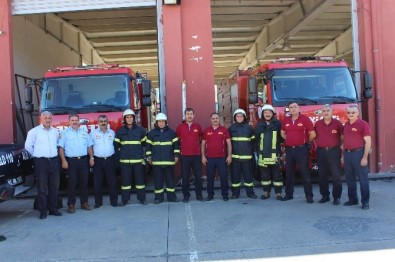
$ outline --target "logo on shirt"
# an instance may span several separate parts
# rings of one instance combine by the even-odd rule
[[[208,132],[207,135],[212,135],[213,133],[212,132]]]
[[[291,125],[289,124],[284,125],[287,127]]]
[[[356,128],[352,128],[351,131],[356,132],[357,132],[357,129]]]
[[[297,127],[298,126],[300,127],[304,125],[302,123],[298,123]]]
[[[96,139],[100,139],[102,137],[98,134],[96,134],[95,137]]]
[[[194,129],[193,132],[198,132],[198,130],[196,129]]]
[[[332,130],[332,133],[335,134],[337,133],[337,130]]]
[[[218,134],[223,135],[223,132],[218,132]]]

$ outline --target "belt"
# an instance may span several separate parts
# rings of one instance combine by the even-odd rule
[[[286,146],[287,148],[291,148],[295,149],[296,148],[300,148],[305,146],[308,144],[301,144],[303,145],[291,146]]]
[[[364,150],[364,149],[362,146],[361,148],[349,149],[345,149],[346,152],[354,152]]]
[[[317,147],[317,149],[325,150],[328,151],[334,148],[338,148],[340,146],[333,146],[329,147]]]
[[[87,158],[87,155],[83,155],[85,156],[70,157],[68,157],[66,158],[73,159],[79,159],[77,160]]]
[[[54,156],[56,157],[35,157],[38,159],[43,159],[52,160],[57,158],[59,156]]]
[[[111,156],[105,157],[100,157],[94,156],[94,158],[105,160],[110,158],[114,156],[112,154]]]

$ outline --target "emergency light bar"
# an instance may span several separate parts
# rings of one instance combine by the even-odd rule
[[[104,69],[108,69],[119,68],[121,67],[117,64],[101,64],[99,65],[92,65],[78,66],[74,66],[58,67],[53,70],[48,70],[51,72],[62,72],[69,71],[81,70],[85,70]]]
[[[335,60],[335,58],[331,56],[320,56],[314,57],[285,57],[279,58],[274,60],[273,63],[295,62],[306,61],[324,61],[331,62]]]

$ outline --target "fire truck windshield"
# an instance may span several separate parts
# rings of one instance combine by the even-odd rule
[[[347,68],[339,67],[327,67],[323,68],[303,68],[281,69],[276,69],[270,81],[270,86],[272,94],[273,106],[286,106],[288,102],[294,100],[302,104],[352,103],[353,102],[357,102],[357,93],[350,73]]]
[[[57,78],[50,78],[44,79],[41,97],[41,110],[45,110],[50,111],[54,114],[77,113],[102,112],[115,111],[122,111],[127,108],[130,108],[129,90],[128,86],[129,78],[127,75],[94,75],[90,76],[67,77]]]

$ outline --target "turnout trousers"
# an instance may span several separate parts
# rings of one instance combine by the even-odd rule
[[[130,200],[131,189],[132,177],[135,181],[135,185],[137,192],[137,200],[143,203],[146,199],[145,186],[145,181],[143,165],[140,162],[135,164],[121,164],[121,198],[122,202]]]
[[[231,181],[232,185],[231,189],[232,193],[235,197],[240,195],[241,180],[242,173],[244,180],[244,184],[247,196],[254,195],[253,183],[252,172],[252,160],[244,160],[242,161],[233,159],[232,161],[231,168]]]
[[[154,193],[155,191],[155,199],[164,201],[164,191],[166,190],[167,198],[168,201],[176,201],[176,197],[174,183],[174,170],[175,170],[174,166],[158,166],[154,165],[153,168],[154,180],[155,188]],[[166,185],[166,189],[164,187],[164,182]]]
[[[275,195],[280,194],[282,193],[283,181],[282,175],[278,166],[276,165],[267,165],[264,167],[260,167],[261,175],[261,181],[262,187],[264,192],[270,193],[271,191],[272,186],[274,187]]]

